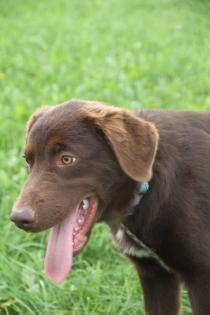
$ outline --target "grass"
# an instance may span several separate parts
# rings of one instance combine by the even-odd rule
[[[43,272],[43,261],[47,232],[38,234],[28,234],[16,229],[8,220],[9,212],[26,176],[21,157],[25,124],[29,115],[39,106],[45,104],[55,104],[71,98],[95,99],[130,108],[151,107],[203,110],[210,110],[210,30],[210,5],[208,1],[154,0],[105,0],[70,1],[66,0],[25,1],[0,0],[0,199],[0,314],[11,315],[44,315],[115,315],[143,315],[143,303],[137,277],[132,268],[118,252],[113,245],[107,227],[102,225],[95,227],[91,240],[83,253],[76,258],[71,276],[63,285],[55,286],[46,277]],[[184,292],[184,315],[191,314],[187,297]]]

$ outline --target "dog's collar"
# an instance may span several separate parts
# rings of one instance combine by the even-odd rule
[[[138,189],[134,198],[133,205],[129,210],[128,215],[129,216],[131,216],[135,211],[137,206],[139,206],[142,200],[142,199],[147,192],[148,192],[149,188],[149,183],[145,181],[146,182],[143,182],[138,185]],[[121,225],[121,227],[128,236],[136,243],[141,246],[142,246],[142,242],[131,232],[125,224],[125,223],[122,222]]]
[[[139,183],[138,186],[137,191],[134,196],[133,203],[129,210],[128,209],[127,215],[132,215],[135,211],[137,206],[139,206],[142,200],[142,199],[147,192],[148,192],[149,188],[149,183],[145,181],[146,182]]]
[[[138,190],[136,194],[134,199],[133,208],[134,208],[141,203],[141,201],[143,197],[147,192],[149,189],[149,183],[146,181],[140,184],[139,185]]]

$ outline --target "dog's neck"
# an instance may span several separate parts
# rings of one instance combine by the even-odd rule
[[[138,186],[138,188],[134,198],[133,205],[129,210],[127,215],[129,216],[133,214],[138,206],[139,209],[142,200],[145,194],[148,192],[149,188],[149,182],[146,181],[141,183]],[[126,231],[133,240],[135,243],[136,236],[131,232],[129,230],[124,223],[121,223],[121,228]]]
[[[123,209],[124,206],[124,211],[121,211],[122,217],[121,215],[120,221],[123,222],[130,216],[132,216],[139,208],[141,204],[141,202],[144,196],[145,196],[149,189],[149,182],[145,181],[146,182],[135,183],[135,188],[133,188],[130,192],[127,197],[128,199],[124,201],[126,202],[121,204],[121,208],[118,204],[116,208]],[[125,206],[126,204],[127,202],[127,206]]]

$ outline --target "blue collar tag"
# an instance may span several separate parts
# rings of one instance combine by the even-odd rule
[[[137,192],[135,197],[133,206],[135,207],[140,204],[141,201],[144,195],[149,189],[149,184],[148,182],[144,182],[140,184],[138,190],[138,192]]]

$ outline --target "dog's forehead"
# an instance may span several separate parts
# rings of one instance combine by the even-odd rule
[[[89,129],[85,123],[83,118],[81,115],[81,111],[83,110],[83,106],[79,103],[74,102],[72,103],[67,103],[53,107],[47,112],[43,115],[35,122],[30,131],[28,137],[28,142],[31,144],[40,144],[47,145],[49,142],[54,143],[58,142],[67,141],[76,142],[81,141],[86,138]],[[89,141],[91,137],[90,135]]]
[[[72,131],[74,126],[79,125],[80,122],[81,124],[81,113],[82,107],[80,104],[74,103],[66,103],[64,104],[58,105],[53,107],[42,116],[40,118],[37,122],[41,128],[42,127],[49,129],[47,130],[55,129],[59,129],[67,127],[72,126]]]
[[[67,104],[63,105],[53,107],[43,115],[35,122],[30,131],[29,136],[30,140],[34,141],[36,140],[44,142],[48,141],[52,137],[58,136],[69,137],[73,137],[73,138],[77,137],[78,133],[81,133],[81,128],[84,128],[81,118],[76,107]]]

